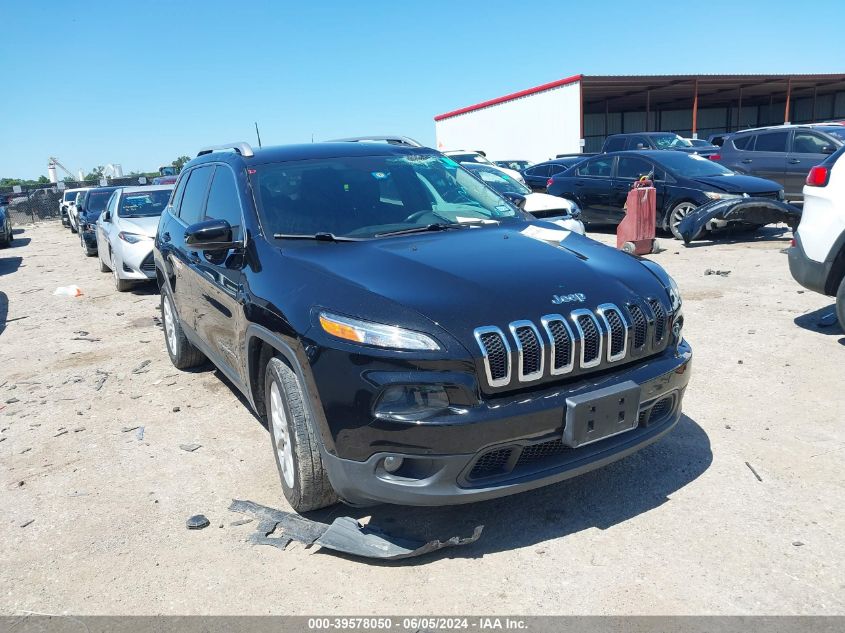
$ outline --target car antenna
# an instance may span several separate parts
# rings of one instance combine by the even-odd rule
[[[260,148],[262,147],[260,135],[258,126],[256,121],[254,124],[257,137],[258,147]]]

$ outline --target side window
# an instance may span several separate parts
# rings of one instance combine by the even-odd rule
[[[732,141],[735,148],[740,150],[749,151],[753,150],[754,145],[754,141],[755,135],[746,135],[746,136],[734,138]]]
[[[634,150],[641,149],[647,149],[652,148],[647,138],[640,136],[629,137],[628,149]]]
[[[233,239],[239,239],[241,220],[241,206],[236,182],[232,170],[225,166],[218,165],[215,170],[208,197],[204,219],[226,220],[233,229]]]
[[[619,178],[633,179],[637,179],[642,176],[651,173],[653,170],[652,164],[642,158],[631,156],[620,156],[618,163],[617,174]]]
[[[757,135],[754,151],[761,152],[776,152],[785,153],[787,144],[788,131],[779,131],[777,132],[765,133]]]
[[[115,219],[118,206],[117,203],[120,196],[118,191],[115,191],[110,198],[106,208],[106,211],[111,221]]]
[[[190,176],[190,172],[186,172],[182,177],[172,195],[169,203],[173,209],[173,213],[177,215],[179,210],[180,202],[184,192],[186,184]]]
[[[832,143],[817,135],[809,132],[799,131],[795,131],[792,146],[792,151],[796,153],[823,154],[823,148],[832,146]]]
[[[580,166],[577,171],[579,176],[610,177],[611,173],[613,158],[611,157],[598,157],[588,161]]]
[[[531,168],[530,175],[536,177],[548,177],[550,174],[551,165],[539,165]]]
[[[606,151],[611,152],[620,151],[624,149],[625,141],[625,137],[613,137],[609,138],[606,144]]]
[[[550,167],[550,171],[549,176],[553,176],[557,174],[562,173],[568,169],[572,165],[558,164],[551,164]]]
[[[213,172],[213,166],[204,166],[193,169],[189,175],[188,179],[180,205],[178,214],[180,219],[184,222],[189,225],[200,221],[202,217],[203,205],[208,187],[209,181]]]

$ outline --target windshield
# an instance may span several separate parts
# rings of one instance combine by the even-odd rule
[[[685,139],[675,134],[658,134],[651,137],[658,149],[668,149],[682,147],[692,147],[691,143]]]
[[[449,157],[424,153],[403,155],[351,157],[271,163],[257,166],[251,176],[265,233],[309,237],[322,233],[351,238],[370,238],[386,233],[436,225],[455,225],[520,219],[524,216],[509,202],[481,183]]]
[[[469,162],[483,164],[493,164],[483,156],[479,154],[475,153],[462,153],[460,154],[449,154],[448,157],[455,161],[459,163],[465,162]]]
[[[78,192],[68,192],[66,191],[63,196],[63,200],[64,202],[68,202],[72,200],[75,200],[77,193]]]
[[[118,215],[123,218],[142,217],[152,217],[161,215],[168,202],[172,189],[163,189],[143,192],[138,192],[126,193],[121,199],[118,211]]]
[[[734,175],[733,171],[705,157],[695,154],[689,154],[678,152],[667,152],[659,156],[659,162],[673,174],[689,178],[706,177],[728,175]]]
[[[495,161],[495,164],[501,167],[512,169],[517,171],[521,171],[533,165],[532,161],[522,160],[515,160],[511,161]]]
[[[818,128],[826,133],[832,136],[841,142],[845,142],[845,126],[833,126],[829,127],[824,127]]]
[[[469,164],[464,167],[476,175],[485,183],[500,193],[516,193],[524,196],[531,193],[531,189],[517,181],[502,171],[493,168],[475,164]]]
[[[105,191],[93,191],[88,194],[84,210],[87,215],[99,215],[104,209],[114,190],[107,190]]]

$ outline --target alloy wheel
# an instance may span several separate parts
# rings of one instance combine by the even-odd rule
[[[165,333],[168,345],[169,345],[171,352],[175,353],[177,349],[177,341],[175,315],[169,296],[165,295],[163,303],[163,317]]]
[[[681,221],[697,209],[697,205],[690,202],[681,202],[672,211],[669,220],[669,228],[676,239],[683,240],[678,228]]]
[[[273,432],[279,465],[286,485],[291,489],[294,485],[294,475],[293,450],[291,446],[289,424],[278,383],[273,381],[271,385],[270,418],[273,428]]]

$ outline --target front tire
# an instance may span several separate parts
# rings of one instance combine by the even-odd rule
[[[836,314],[841,327],[845,330],[845,278],[843,278],[839,285],[836,297]]]
[[[279,358],[273,356],[265,369],[265,397],[268,425],[276,462],[285,497],[294,510],[301,513],[329,506],[337,502],[338,498],[329,481],[322,459],[315,425],[305,404],[304,395],[295,372]]]
[[[161,293],[161,307],[163,326],[167,350],[173,365],[178,369],[186,369],[198,366],[205,362],[205,356],[187,339],[182,328],[181,323],[169,292],[166,288],[162,286]]]
[[[695,203],[687,201],[682,201],[677,204],[671,209],[667,215],[666,226],[675,238],[682,241],[684,239],[678,230],[678,226],[683,218],[695,211],[699,207]],[[696,235],[691,239],[695,239]]]

